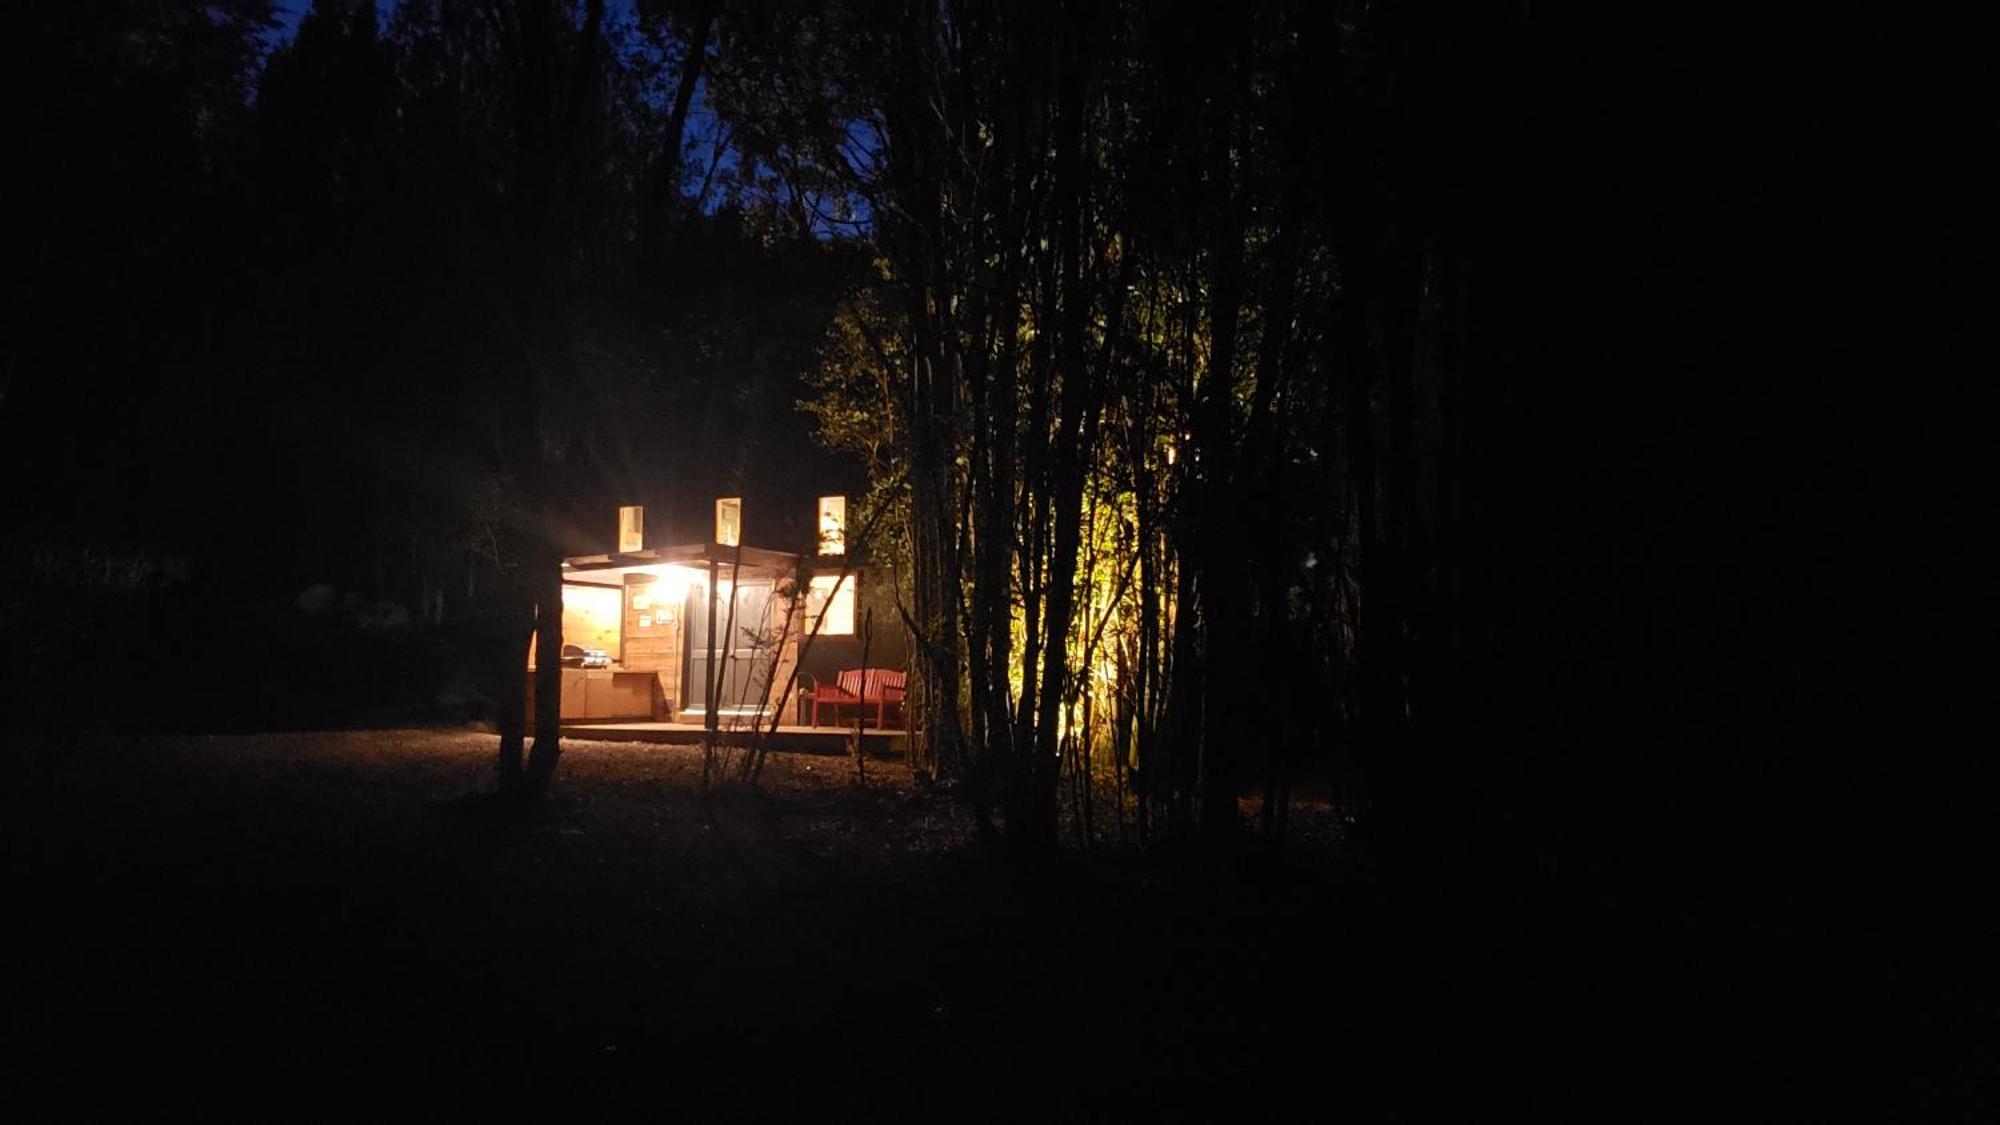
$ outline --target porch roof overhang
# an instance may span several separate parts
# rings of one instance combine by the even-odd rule
[[[567,557],[562,564],[564,581],[592,585],[622,585],[629,574],[652,572],[653,568],[671,566],[705,570],[712,564],[720,568],[734,567],[739,561],[745,571],[761,574],[785,574],[795,570],[804,557],[792,553],[745,546],[740,548],[711,543],[648,548],[637,551]]]

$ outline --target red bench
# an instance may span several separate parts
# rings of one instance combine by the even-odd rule
[[[844,706],[873,706],[876,711],[876,727],[886,726],[886,715],[893,709],[902,723],[906,680],[906,673],[901,670],[884,668],[844,669],[839,672],[836,683],[815,683],[808,693],[812,706],[812,726],[819,726],[820,706],[826,703],[831,709],[834,722],[838,723],[839,709]]]

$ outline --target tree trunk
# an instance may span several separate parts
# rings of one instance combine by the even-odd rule
[[[716,16],[711,3],[701,3],[690,18],[688,37],[672,104],[655,163],[650,197],[642,213],[639,245],[641,274],[655,274],[663,260],[676,205],[680,202],[680,174],[687,121],[693,97],[702,77]]]
[[[1224,83],[1231,92],[1211,143],[1208,177],[1218,215],[1211,257],[1209,324],[1210,346],[1196,433],[1201,458],[1203,507],[1197,543],[1206,645],[1204,694],[1241,702],[1251,680],[1252,661],[1240,639],[1246,606],[1244,552],[1253,537],[1243,523],[1243,501],[1237,496],[1234,386],[1237,327],[1243,292],[1244,233],[1231,155],[1238,126],[1233,110],[1233,67]],[[1218,699],[1208,698],[1202,710],[1200,762],[1201,824],[1206,835],[1226,835],[1237,828],[1236,742],[1257,737],[1257,732],[1243,728],[1256,718],[1256,706],[1217,706]]]
[[[562,579],[558,552],[545,540],[536,543],[531,578],[533,584],[537,657],[535,680],[535,735],[523,781],[524,795],[541,796],[553,780],[560,754],[561,656],[563,642],[562,625]]]
[[[1082,544],[1083,449],[1080,442],[1097,399],[1085,351],[1089,306],[1084,255],[1083,120],[1087,87],[1081,28],[1067,29],[1056,110],[1058,116],[1055,181],[1058,204],[1058,296],[1056,371],[1062,382],[1050,468],[1047,523],[1053,535],[1045,583],[1047,605],[1038,711],[1017,825],[1010,817],[1010,831],[1031,846],[1054,847],[1056,830],[1056,790],[1060,767],[1058,717],[1068,695],[1070,634],[1074,610],[1078,557]]]

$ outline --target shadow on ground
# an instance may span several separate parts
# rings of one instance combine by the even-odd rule
[[[18,952],[6,978],[7,1054],[17,1086],[76,1117],[165,1105],[229,1106],[301,1116],[452,1113],[495,1102],[576,1114],[695,1118],[1201,1119],[1306,1112],[1373,1119],[1421,1116],[1430,1109],[1581,1101],[1627,1074],[1631,1009],[1610,963],[1590,996],[1537,970],[1561,958],[1573,979],[1592,979],[1594,933],[1572,929],[1559,951],[1524,958],[1515,919],[1470,916],[1424,899],[1345,886],[1333,858],[1314,849],[1199,857],[1109,849],[1028,866],[974,843],[961,810],[892,761],[871,762],[865,788],[842,758],[775,756],[759,792],[703,801],[692,749],[573,743],[548,808],[502,837],[481,833],[462,798],[488,780],[492,738],[440,731],[371,733],[15,742],[26,782],[12,802],[7,867]],[[1626,1087],[1625,1098],[1658,1109],[1661,1091]]]

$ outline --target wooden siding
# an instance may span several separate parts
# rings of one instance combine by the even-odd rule
[[[660,687],[660,696],[670,709],[682,706],[681,683],[683,661],[681,621],[685,604],[664,605],[651,599],[651,590],[661,584],[644,576],[634,575],[627,578],[624,602],[622,664],[626,669],[655,671]],[[642,600],[650,602],[643,610],[637,603]],[[642,616],[648,622],[641,626]]]

